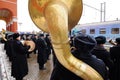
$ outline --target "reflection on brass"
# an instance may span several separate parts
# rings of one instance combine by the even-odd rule
[[[110,44],[115,45],[117,44],[115,43],[112,39],[108,41]]]
[[[69,30],[71,30],[78,22],[81,16],[82,12],[83,4],[82,5],[82,0],[29,0],[29,11],[31,18],[33,21],[37,26],[37,27],[46,32],[50,33],[51,38],[53,47],[55,52],[55,54],[60,63],[69,70],[73,72],[75,74],[79,76],[85,80],[103,80],[103,79],[100,74],[88,65],[82,61],[77,59],[72,55],[70,51],[70,47],[69,43],[68,34]]]

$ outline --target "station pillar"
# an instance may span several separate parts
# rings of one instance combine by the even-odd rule
[[[17,0],[0,0],[0,18],[1,20],[5,20],[6,24],[6,30],[8,31],[15,32],[19,31],[18,30],[17,26],[18,27],[17,23],[18,25],[17,20]]]

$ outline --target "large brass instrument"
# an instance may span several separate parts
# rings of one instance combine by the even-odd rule
[[[2,29],[1,33],[0,33],[4,41],[8,41],[7,40],[5,37],[5,32],[7,32],[3,29]]]
[[[21,41],[23,45],[30,46],[30,49],[27,51],[30,52],[34,51],[35,47],[35,43],[31,40],[23,40],[25,41]]]
[[[115,41],[114,43],[112,39],[107,42],[111,43],[109,44],[116,45]]]
[[[68,31],[70,31],[78,22],[81,16],[82,12],[83,5],[82,0],[29,0],[29,11],[31,18],[35,24],[36,24],[38,28],[42,29],[44,31],[49,33],[51,37],[52,43],[55,53],[56,56],[60,63],[69,70],[73,72],[75,74],[81,77],[85,80],[103,80],[103,79],[100,74],[88,65],[82,61],[80,60],[79,60],[72,55],[70,51],[70,48],[68,36]]]

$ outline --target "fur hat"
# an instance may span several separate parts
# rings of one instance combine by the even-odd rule
[[[43,34],[38,35],[41,37],[42,37],[45,35]]]
[[[75,48],[80,49],[80,50],[86,52],[84,51],[89,51],[93,49],[94,48],[96,44],[96,40],[92,37],[88,35],[84,34],[81,34],[77,35],[74,39],[74,44]]]
[[[12,38],[13,36],[13,34],[11,34],[7,35],[8,38]]]
[[[120,43],[120,38],[116,38],[116,41],[119,45]]]
[[[13,39],[15,39],[19,37],[20,36],[19,33],[14,33],[13,35]]]
[[[97,42],[97,44],[105,44],[106,42],[106,37],[104,36],[97,36],[99,37],[95,37],[95,38]]]

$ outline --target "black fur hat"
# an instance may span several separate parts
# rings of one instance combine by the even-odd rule
[[[13,37],[13,34],[10,34],[6,36],[9,38]]]
[[[80,50],[85,52],[86,50],[87,52],[93,49],[94,48],[96,44],[96,40],[92,37],[88,35],[84,34],[81,34],[77,35],[74,39],[74,44],[75,48],[80,49]]]
[[[106,42],[106,37],[104,36],[97,36],[99,37],[95,37],[95,38],[97,42],[97,44],[105,44]]]
[[[19,33],[14,33],[13,35],[13,39],[15,39],[19,37],[20,36]]]
[[[42,37],[45,35],[43,34],[38,35],[41,37]]]
[[[116,38],[116,41],[119,45],[120,43],[120,38]]]

